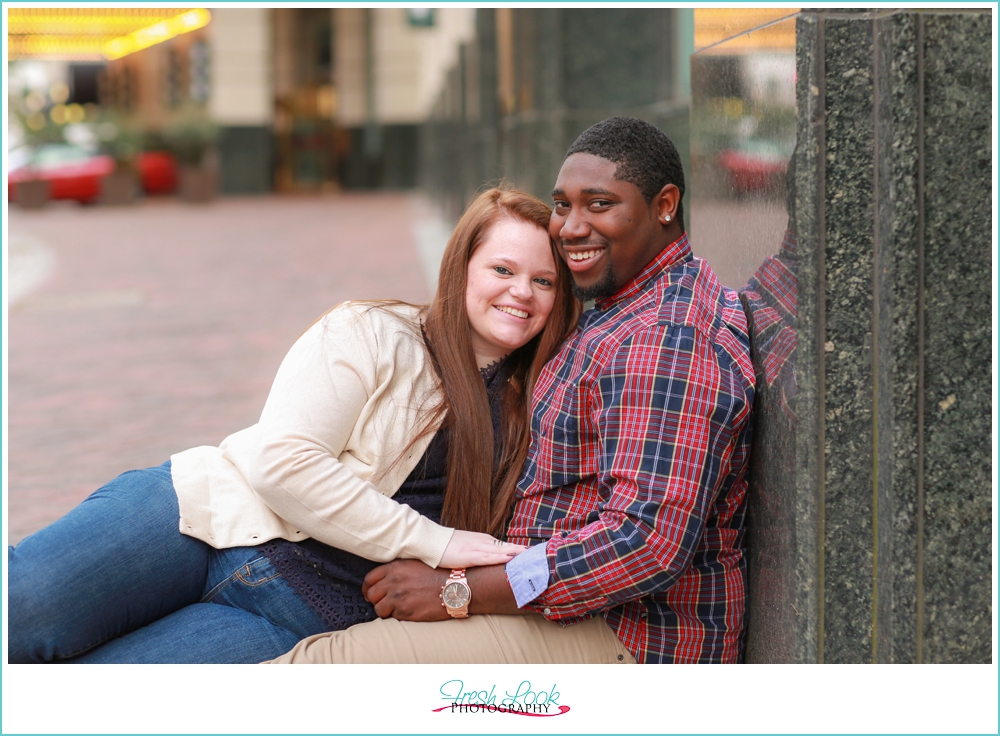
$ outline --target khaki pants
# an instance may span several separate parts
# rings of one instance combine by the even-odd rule
[[[437,622],[408,622],[391,619],[380,619],[341,631],[316,635],[302,640],[289,652],[268,664],[372,663],[427,664],[460,663],[532,664],[621,663],[635,664],[635,660],[600,615],[567,628],[547,620],[539,614],[523,615],[474,615],[468,618]]]

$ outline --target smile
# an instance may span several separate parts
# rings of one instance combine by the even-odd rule
[[[603,252],[604,248],[599,248],[590,250],[571,252],[567,252],[568,259],[574,262],[582,262],[593,258],[599,255]]]
[[[529,312],[511,307],[505,306],[495,306],[494,308],[500,311],[520,318],[525,319],[529,318],[530,314]]]

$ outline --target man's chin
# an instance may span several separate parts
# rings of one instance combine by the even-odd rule
[[[584,302],[613,295],[617,290],[615,284],[616,279],[610,262],[601,277],[594,283],[588,286],[581,286],[574,280],[572,286],[572,291],[575,297],[581,301]]]

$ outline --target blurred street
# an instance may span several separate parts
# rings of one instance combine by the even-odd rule
[[[175,452],[201,444],[216,445],[228,434],[256,422],[281,359],[295,340],[321,313],[345,299],[390,297],[420,303],[429,300],[431,274],[448,230],[416,195],[401,193],[226,198],[203,206],[153,198],[132,207],[86,207],[58,203],[38,212],[9,207],[9,279],[7,489],[7,544],[12,544],[64,514],[101,485],[126,470],[160,464]]]

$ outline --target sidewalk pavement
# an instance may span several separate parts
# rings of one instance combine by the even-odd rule
[[[422,197],[408,193],[351,194],[328,196],[231,198],[200,206],[156,198],[125,208],[58,205],[39,211],[8,210],[8,298],[7,474],[5,486],[7,543],[12,544],[66,513],[94,490],[125,470],[161,464],[173,453],[198,445],[217,445],[224,437],[257,421],[279,363],[296,338],[323,312],[345,299],[396,298],[421,304],[428,301],[449,228]]]

